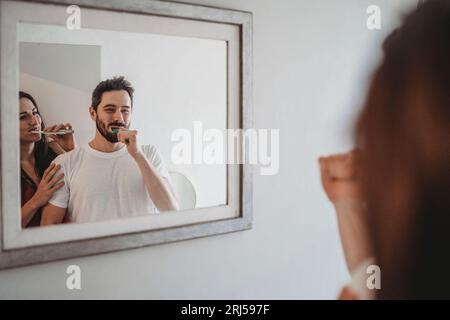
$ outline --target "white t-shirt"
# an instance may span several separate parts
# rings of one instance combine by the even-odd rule
[[[141,172],[136,162],[128,152],[126,146],[115,152],[105,153],[96,150],[86,145],[58,156],[53,162],[61,165],[61,170],[64,174],[64,186],[54,193],[49,203],[60,208],[68,208],[69,215],[72,222],[82,223],[139,216],[158,212],[148,193]],[[148,160],[161,176],[169,179],[168,171],[156,147],[149,145],[140,147]]]

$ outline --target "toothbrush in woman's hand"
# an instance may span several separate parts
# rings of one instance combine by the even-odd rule
[[[50,131],[43,131],[39,130],[31,131],[33,133],[40,133],[46,135],[58,135],[73,134],[74,132],[74,130],[72,129],[65,129],[67,130]]]

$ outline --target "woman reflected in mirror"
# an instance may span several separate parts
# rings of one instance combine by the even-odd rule
[[[21,194],[21,222],[22,228],[34,227],[40,225],[41,215],[41,209],[48,201],[56,190],[60,189],[64,184],[63,175],[56,175],[59,169],[58,165],[51,164],[55,157],[64,152],[73,150],[76,146],[72,128],[69,123],[61,124],[45,127],[35,99],[29,93],[19,91],[19,116],[20,138]],[[55,134],[64,132],[61,130],[66,130],[67,134]]]

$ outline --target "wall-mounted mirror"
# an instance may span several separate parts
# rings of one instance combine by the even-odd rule
[[[247,12],[168,2],[130,0],[110,3],[87,0],[71,1],[1,1],[1,245],[0,268],[5,268],[243,230],[250,228],[252,220],[252,178],[250,166],[242,162],[243,141],[239,131],[251,128],[251,31],[252,15]]]

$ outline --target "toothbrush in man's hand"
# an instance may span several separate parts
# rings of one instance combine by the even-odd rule
[[[120,132],[118,128],[116,127],[112,127],[111,130],[116,134],[118,134]],[[129,143],[129,138],[126,138],[125,141],[127,143]],[[123,129],[124,131],[128,131],[129,130]]]

